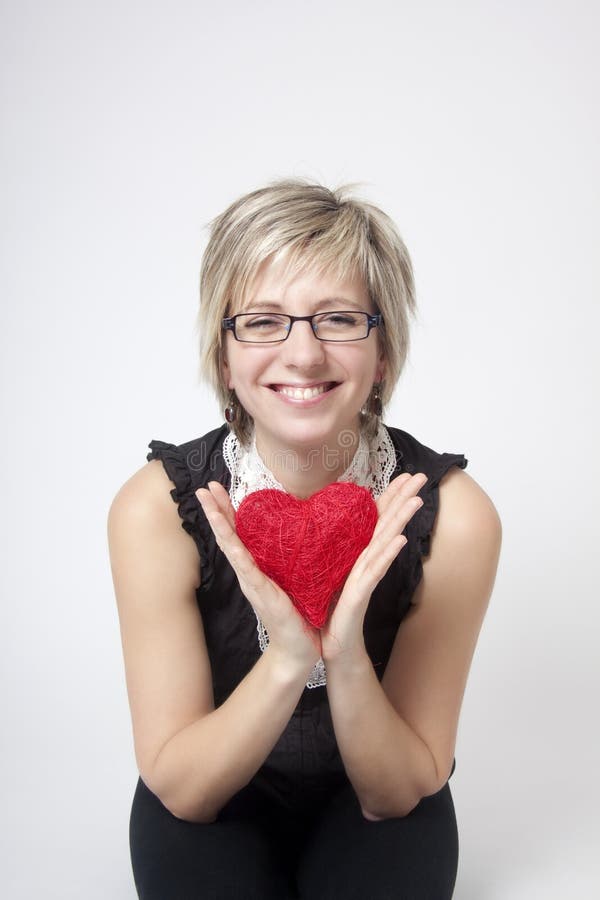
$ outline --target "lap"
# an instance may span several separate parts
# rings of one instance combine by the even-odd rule
[[[298,870],[298,882],[302,900],[405,900],[448,900],[452,897],[458,865],[458,836],[454,807],[449,784],[439,792],[422,800],[408,816],[373,822],[365,819],[351,787],[344,789],[323,813],[304,851]]]
[[[292,898],[289,870],[283,854],[279,853],[272,826],[260,797],[250,789],[240,792],[222,812],[217,821],[208,825],[182,821],[171,814],[140,779],[135,792],[130,821],[130,850],[136,889],[141,900],[255,900],[287,900]]]
[[[282,808],[251,784],[242,791],[223,809],[216,822],[209,825],[184,822],[171,815],[140,779],[135,794],[130,823],[130,841],[133,870],[139,897],[143,900],[272,900],[354,900],[448,900],[452,896],[458,860],[458,840],[453,802],[448,784],[435,795],[426,798],[406,817],[375,822],[365,820],[349,783],[311,817],[297,816]]]

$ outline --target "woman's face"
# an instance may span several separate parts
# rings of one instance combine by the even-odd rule
[[[368,397],[374,383],[383,380],[384,363],[375,328],[366,339],[352,342],[322,342],[314,336],[309,322],[295,322],[287,339],[275,344],[255,344],[236,341],[232,333],[227,331],[224,351],[223,374],[229,389],[235,390],[238,400],[254,420],[257,444],[261,451],[276,453],[290,449],[305,450],[326,445],[334,453],[349,443],[349,432],[358,435],[360,411]],[[233,309],[230,314],[242,312],[277,312],[300,316],[335,310],[358,310],[370,313],[376,312],[361,277],[353,276],[340,280],[333,276],[307,270],[295,276],[284,276],[285,260],[262,264],[243,309]]]

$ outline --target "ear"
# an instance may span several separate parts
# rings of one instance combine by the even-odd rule
[[[382,350],[379,355],[377,363],[376,372],[376,381],[379,383],[384,382],[387,368],[387,362],[383,350]]]
[[[222,380],[226,385],[229,390],[233,390],[234,386],[232,380],[231,372],[224,349],[221,358],[220,367],[220,371]]]

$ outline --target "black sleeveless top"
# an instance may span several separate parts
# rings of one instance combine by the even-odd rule
[[[223,457],[223,442],[229,430],[226,424],[200,438],[178,445],[152,440],[147,460],[160,459],[174,487],[170,494],[178,506],[183,528],[195,541],[199,554],[199,584],[196,593],[204,628],[212,672],[215,706],[222,704],[260,657],[256,615],[240,589],[234,572],[218,546],[195,493],[197,489],[216,479],[229,490],[231,477]],[[399,625],[409,609],[414,592],[422,576],[422,558],[429,553],[430,537],[438,507],[438,488],[441,478],[452,466],[465,467],[468,462],[462,454],[437,453],[399,429],[387,427],[396,455],[396,465],[392,478],[404,472],[424,472],[429,478],[420,493],[424,503],[408,524],[406,530],[407,542],[372,595],[364,623],[365,644],[378,678],[382,678]],[[254,780],[266,789],[292,805],[304,802],[308,796],[325,792],[343,782],[345,775],[335,738],[325,686],[304,691],[287,727]]]

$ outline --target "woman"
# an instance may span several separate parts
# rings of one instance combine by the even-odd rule
[[[405,361],[414,291],[409,255],[391,220],[376,207],[321,186],[294,180],[279,182],[241,198],[214,221],[202,269],[200,317],[203,369],[223,404],[228,425],[178,447],[153,440],[147,462],[118,492],[109,515],[109,543],[121,627],[139,777],[129,826],[137,893],[143,898],[316,898],[399,898],[443,900],[452,896],[458,861],[457,828],[449,785],[460,708],[470,664],[493,584],[500,546],[500,524],[491,501],[466,473],[463,455],[435,453],[401,430],[383,426],[380,418]],[[369,488],[379,515],[371,540],[356,560],[321,629],[310,626],[284,591],[260,571],[236,533],[235,512],[246,495],[272,487],[306,499],[339,479]]]

